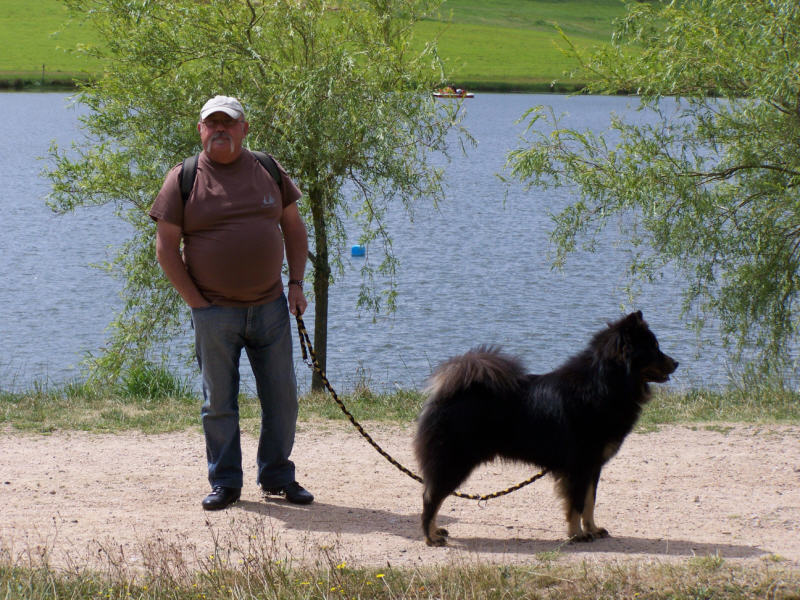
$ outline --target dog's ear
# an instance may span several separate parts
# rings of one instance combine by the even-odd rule
[[[627,324],[634,326],[638,326],[644,323],[643,314],[641,310],[638,310],[630,313],[623,321],[626,325]]]
[[[621,334],[622,338],[622,348],[621,355],[627,371],[629,375],[632,369],[634,349],[634,343],[633,341],[636,330],[642,327],[646,327],[646,323],[644,320],[642,310],[638,310],[629,314],[625,321],[626,326],[622,328]]]
[[[636,310],[638,311],[632,312],[625,317],[618,321],[614,322],[607,322],[608,327],[611,328],[629,325],[634,326],[638,326],[644,323],[643,314],[641,310]]]
[[[598,346],[600,359],[612,363],[621,363],[625,361],[626,347],[630,344],[626,344],[625,326],[623,322],[608,323],[609,328],[602,336],[602,343]]]
[[[608,324],[609,329],[605,331],[603,342],[599,347],[601,360],[613,364],[625,366],[626,372],[631,373],[634,349],[633,342],[634,330],[640,326],[641,312],[637,311],[616,322]]]

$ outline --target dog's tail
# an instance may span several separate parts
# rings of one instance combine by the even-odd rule
[[[415,452],[428,490],[430,480],[440,483],[454,477],[453,489],[477,463],[475,457],[488,460],[497,449],[481,440],[480,430],[486,438],[485,429],[492,426],[487,420],[495,420],[492,414],[509,414],[509,410],[497,412],[497,403],[518,399],[526,378],[523,368],[518,361],[501,353],[497,348],[479,347],[463,355],[452,358],[441,364],[431,376],[426,392],[428,397],[417,420],[417,430],[414,442]],[[462,449],[465,443],[471,448],[466,454]]]
[[[433,404],[444,402],[473,386],[480,385],[489,393],[504,395],[518,391],[525,376],[525,372],[519,361],[502,353],[498,348],[482,346],[456,357],[450,359],[441,364],[431,376],[427,389],[428,403]]]

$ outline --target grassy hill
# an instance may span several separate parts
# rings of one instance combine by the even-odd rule
[[[3,9],[0,14],[0,80],[9,84],[28,82],[42,83],[42,78],[46,84],[70,82],[73,77],[84,77],[89,73],[97,70],[99,66],[83,57],[69,53],[66,49],[74,49],[78,43],[92,41],[91,31],[77,23],[66,24],[67,10],[59,0],[2,0]]]
[[[613,19],[625,13],[622,0],[445,0],[438,16],[420,23],[418,29],[421,39],[438,37],[440,54],[446,61],[453,84],[478,89],[542,89],[555,80],[568,84],[573,83],[563,73],[574,67],[557,48],[560,38],[554,26],[560,26],[580,48],[605,43],[610,37]],[[99,64],[68,51],[79,44],[94,42],[92,30],[77,22],[67,22],[67,11],[59,0],[3,0],[3,10],[0,15],[0,83],[7,85],[36,85],[68,82],[74,77],[84,77],[99,69]]]
[[[565,57],[558,48],[564,44],[554,26],[560,27],[578,47],[585,48],[605,43],[610,39],[613,20],[625,14],[621,0],[446,0],[442,6],[440,19],[423,22],[418,29],[423,38],[438,35],[440,55],[446,59],[453,82],[463,87],[478,89],[540,89],[556,80],[567,84],[572,83],[564,73],[577,66]]]

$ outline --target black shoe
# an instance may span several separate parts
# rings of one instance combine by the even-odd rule
[[[262,487],[263,492],[268,495],[284,495],[289,502],[296,504],[309,504],[314,501],[314,496],[306,490],[298,483],[295,481],[283,486],[274,487],[270,488],[266,487]]]
[[[226,508],[240,499],[241,492],[240,488],[233,488],[221,486],[214,486],[211,493],[202,501],[202,506],[204,510],[220,510]]]

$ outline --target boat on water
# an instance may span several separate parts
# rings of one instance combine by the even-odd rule
[[[433,96],[437,98],[474,98],[474,94],[463,89],[459,88],[445,87],[447,88],[438,89],[433,92]]]

